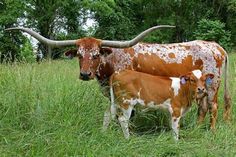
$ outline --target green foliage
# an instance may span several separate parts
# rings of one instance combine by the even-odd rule
[[[22,2],[21,1],[9,0],[2,0],[0,4],[0,51],[0,62],[9,61],[14,61],[17,59],[19,59],[20,53],[20,47],[23,43],[24,42],[24,38],[20,32],[5,32],[4,29],[7,28],[14,26],[17,22],[18,19],[22,16],[23,10],[24,7]]]
[[[209,116],[208,114],[202,126],[196,126],[197,112],[196,105],[193,105],[191,109],[182,120],[180,127],[180,141],[176,143],[173,139],[173,135],[169,123],[169,115],[141,113],[134,118],[132,124],[135,129],[131,129],[132,133],[131,137],[128,141],[124,137],[120,126],[116,121],[112,121],[111,125],[105,133],[101,132],[104,111],[110,104],[108,99],[103,96],[96,81],[84,81],[78,80],[78,64],[76,60],[70,61],[65,60],[59,61],[27,64],[0,65],[0,97],[0,152],[1,156],[230,156],[234,156],[236,152],[235,148],[236,132],[235,120],[236,108],[232,106],[232,124],[226,124],[223,120],[223,93],[222,86],[219,92],[219,111],[216,131],[213,134],[209,129]],[[229,80],[231,89],[230,94],[234,96],[236,92],[234,88],[236,84],[234,80],[236,76],[235,66],[236,54],[229,54],[231,76]],[[236,96],[232,98],[232,102],[236,102]]]
[[[225,30],[225,24],[220,22],[221,21],[215,20],[211,20],[203,19],[198,22],[198,25],[196,31],[194,32],[194,36],[196,39],[203,40],[215,41],[221,45],[227,50],[231,50],[232,46],[232,43],[230,38],[231,36],[231,32]]]
[[[29,40],[26,40],[26,41],[23,45],[21,49],[21,59],[26,62],[33,62],[35,61],[35,57],[33,53],[33,48]]]
[[[20,33],[16,31],[9,33],[4,33],[3,29],[10,27],[22,25],[35,30],[45,37],[58,40],[65,39],[78,39],[85,36],[92,36],[103,39],[120,40],[127,40],[132,38],[144,30],[155,25],[166,24],[175,25],[176,29],[165,29],[159,30],[146,37],[145,42],[156,42],[161,43],[180,42],[194,40],[197,36],[192,32],[199,29],[199,21],[206,19],[213,21],[218,21],[225,26],[218,29],[219,23],[213,31],[217,32],[211,32],[211,38],[205,38],[211,41],[213,36],[217,36],[217,41],[227,49],[231,48],[231,42],[236,46],[236,0],[220,0],[208,1],[190,0],[186,1],[182,0],[165,0],[161,1],[151,0],[102,0],[97,1],[93,0],[73,0],[69,1],[61,0],[24,0],[20,1],[10,0],[4,0],[0,2],[0,53],[3,54],[1,58],[6,58],[3,56],[7,56],[13,60],[20,55],[20,46],[24,43],[24,38]],[[46,58],[59,58],[63,53],[64,49],[51,49],[45,45],[40,43],[39,48]],[[92,27],[84,29],[84,25],[88,19],[93,19],[96,24]],[[221,28],[227,32],[220,40],[216,34],[222,34]]]
[[[30,0],[26,2],[27,7],[28,6],[32,6],[27,8],[26,13],[27,11],[26,18],[28,19],[27,22],[28,27],[35,28],[42,35],[47,38],[53,39],[57,39],[59,38],[62,31],[65,32],[66,30],[66,36],[64,37],[71,39],[77,39],[81,37],[82,36],[84,36],[85,32],[83,31],[81,26],[84,21],[81,19],[85,18],[84,16],[83,6],[81,1],[75,1],[53,0]],[[39,48],[46,58],[57,58],[59,57],[57,49],[53,49],[51,50],[50,48],[43,44],[39,43]]]
[[[227,9],[229,13],[228,15],[226,25],[227,23],[227,28],[231,31],[232,35],[232,37],[231,38],[234,44],[235,47],[236,45],[236,0],[229,0],[228,3]]]
[[[109,39],[124,40],[130,38],[130,36],[134,34],[135,30],[135,20],[136,20],[133,16],[135,10],[131,10],[133,9],[130,7],[136,3],[131,0],[119,0],[115,1],[111,0],[108,0],[104,1],[97,1],[93,3],[91,3],[88,7],[92,12],[94,16],[94,19],[98,22],[98,26],[96,30],[95,36],[102,39]]]

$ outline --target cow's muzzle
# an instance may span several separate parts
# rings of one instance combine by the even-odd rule
[[[80,72],[80,79],[87,81],[90,80],[91,72],[86,73],[88,72]]]

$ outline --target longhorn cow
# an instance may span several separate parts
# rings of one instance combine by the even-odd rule
[[[93,79],[96,77],[102,86],[107,85],[110,77],[113,73],[122,70],[129,69],[149,74],[170,77],[178,77],[196,69],[200,69],[204,74],[211,73],[215,76],[212,80],[211,86],[207,86],[207,94],[208,96],[202,99],[198,100],[198,121],[199,123],[203,121],[208,111],[211,113],[210,119],[211,123],[211,129],[214,129],[217,117],[218,101],[217,97],[223,71],[223,67],[225,67],[224,72],[225,79],[224,84],[224,98],[225,102],[224,109],[224,119],[227,120],[230,116],[230,109],[231,107],[228,87],[227,72],[228,56],[225,50],[218,44],[214,42],[204,41],[199,40],[181,43],[165,44],[159,44],[137,43],[141,40],[148,34],[159,28],[172,27],[174,26],[162,25],[164,26],[156,26],[146,30],[130,41],[114,41],[104,40],[88,37],[76,40],[71,40],[57,41],[48,39],[27,28],[10,28],[6,30],[20,30],[28,33],[41,42],[48,45],[55,47],[74,45],[78,48],[65,52],[65,56],[76,57],[79,59],[80,71],[80,79],[85,80]]]

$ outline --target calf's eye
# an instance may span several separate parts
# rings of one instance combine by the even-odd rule
[[[195,81],[197,80],[191,79],[189,80],[193,83],[197,82]]]

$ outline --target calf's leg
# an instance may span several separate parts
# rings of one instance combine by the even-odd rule
[[[177,141],[179,138],[179,123],[181,116],[181,109],[177,107],[178,108],[173,108],[173,113],[171,115],[171,122],[172,128],[174,135],[174,139]]]
[[[121,115],[119,115],[118,119],[120,124],[125,138],[128,139],[130,135],[129,130],[129,121],[133,108],[134,107],[127,104],[123,104],[122,106],[121,104]],[[125,107],[125,108],[122,107],[126,106]]]
[[[204,121],[206,114],[208,111],[208,107],[207,96],[205,96],[205,97],[199,100],[198,105],[198,124],[200,124]]]

